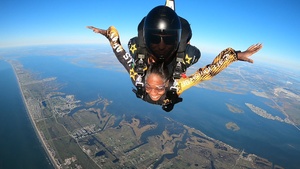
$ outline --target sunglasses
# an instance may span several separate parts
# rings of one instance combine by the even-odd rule
[[[151,35],[150,37],[149,35],[149,42],[153,44],[158,44],[162,42],[162,41],[167,45],[171,45],[175,44],[177,40],[176,36],[169,35],[168,37],[168,35],[164,36],[155,35]]]

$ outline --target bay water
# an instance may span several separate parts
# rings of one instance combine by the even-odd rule
[[[263,104],[266,100],[253,95],[250,92],[242,96],[236,94],[219,92],[205,89],[193,88],[183,93],[184,102],[177,104],[171,113],[167,113],[162,110],[160,106],[151,105],[136,98],[131,90],[132,86],[129,76],[126,72],[119,72],[91,67],[80,67],[70,63],[71,58],[57,57],[43,57],[28,57],[20,59],[25,68],[35,72],[39,72],[42,77],[45,78],[56,76],[58,82],[67,85],[61,90],[67,94],[74,94],[76,98],[85,102],[94,100],[99,96],[103,97],[114,102],[106,108],[110,113],[117,114],[137,114],[149,117],[154,120],[159,120],[158,116],[168,116],[182,123],[200,130],[211,137],[222,141],[237,148],[246,150],[246,152],[253,153],[268,159],[276,164],[281,165],[287,168],[294,168],[300,165],[298,160],[300,149],[300,132],[291,125],[272,120],[264,119],[254,113],[244,104],[248,102],[278,115],[279,112]],[[236,105],[241,109],[246,111],[241,114],[235,114],[230,112],[226,106],[226,103]],[[225,124],[232,121],[235,122],[241,129],[236,132],[226,129]]]

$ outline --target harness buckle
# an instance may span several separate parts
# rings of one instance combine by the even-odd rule
[[[135,82],[136,89],[133,89],[133,91],[136,95],[136,97],[141,98],[145,97],[144,96],[143,87],[144,89],[144,83],[142,81],[142,76],[144,75],[138,74],[138,76]]]
[[[178,89],[178,84],[177,80],[174,79],[173,85],[170,87],[170,90],[176,91],[177,93]]]
[[[142,81],[142,76],[144,75],[138,74],[138,76],[135,82],[135,86],[139,86],[144,87],[144,83]]]
[[[181,75],[184,71],[185,73],[186,68],[185,70],[185,64],[184,66],[183,62],[179,61],[182,59],[177,59],[177,63],[174,69],[173,76],[174,79],[180,79],[181,77]]]
[[[144,73],[144,69],[147,67],[145,63],[144,62],[143,58],[139,58],[136,62],[135,71],[137,73],[140,75],[143,75]]]

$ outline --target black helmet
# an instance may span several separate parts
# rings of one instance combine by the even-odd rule
[[[154,56],[154,59],[158,62],[162,62],[169,61],[171,57],[178,48],[179,43],[181,38],[181,23],[179,18],[177,14],[170,8],[166,6],[157,6],[151,10],[145,18],[143,32],[144,39],[146,47],[150,53]]]

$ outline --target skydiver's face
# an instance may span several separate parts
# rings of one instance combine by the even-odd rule
[[[151,74],[150,74],[146,80],[146,84],[145,87],[146,91],[151,99],[151,100],[156,101],[158,101],[165,93],[166,84],[162,78],[158,75],[153,73]]]
[[[176,41],[176,39],[174,39],[174,36],[168,35],[152,35],[150,41],[150,47],[151,53],[157,57],[161,57],[165,59],[166,60],[173,54],[174,50],[174,44]]]

